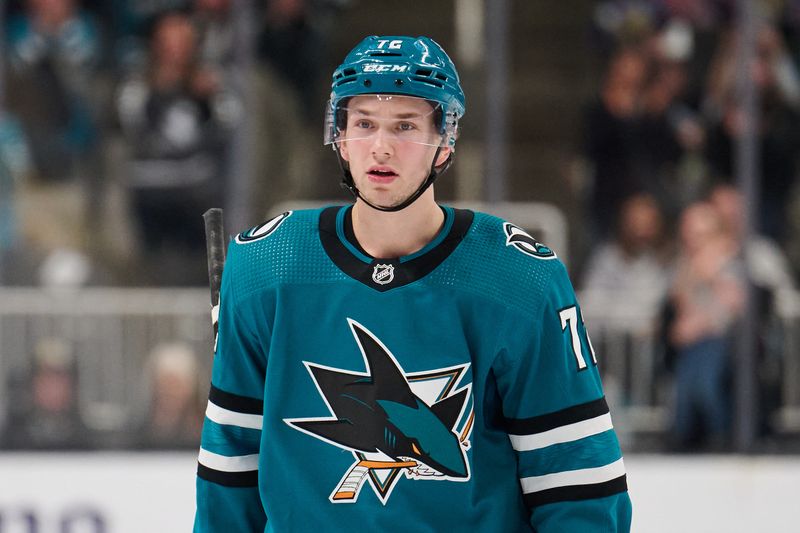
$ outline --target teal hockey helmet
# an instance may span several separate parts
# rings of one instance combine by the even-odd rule
[[[389,36],[370,36],[361,41],[346,57],[343,62],[334,72],[326,117],[325,145],[337,142],[341,128],[337,121],[343,103],[352,96],[367,95],[401,95],[422,98],[440,106],[441,112],[436,115],[440,132],[445,136],[444,144],[453,148],[458,132],[458,120],[465,114],[465,98],[455,66],[443,48],[429,37]]]
[[[451,59],[440,45],[428,37],[390,36],[370,36],[361,41],[346,57],[333,74],[330,98],[326,109],[324,143],[332,146],[343,173],[342,185],[357,198],[376,210],[391,212],[399,211],[415,202],[452,163],[455,144],[458,134],[458,122],[465,112],[465,98],[456,69]],[[394,96],[418,98],[431,104],[431,116],[440,138],[421,138],[414,132],[396,131],[399,140],[436,146],[428,176],[412,194],[396,205],[384,206],[373,204],[364,198],[356,186],[348,164],[342,157],[338,144],[348,141],[347,130],[348,102],[355,96],[374,96],[380,99],[390,100]],[[435,165],[441,150],[448,150],[449,155],[444,163]]]

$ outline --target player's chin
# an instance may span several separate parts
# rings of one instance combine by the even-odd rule
[[[363,187],[359,187],[359,191],[362,196],[371,203],[375,205],[379,205],[387,207],[393,207],[402,203],[403,199],[402,194],[399,193],[396,187],[384,185],[378,185],[367,183]]]
[[[401,204],[403,200],[399,200],[392,196],[392,197],[381,195],[365,195],[361,194],[371,205],[383,208],[393,208]]]

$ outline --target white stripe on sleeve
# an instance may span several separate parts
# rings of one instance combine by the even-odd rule
[[[199,463],[211,469],[224,472],[242,472],[256,470],[258,469],[259,454],[256,454],[230,457],[217,454],[201,448],[198,459]]]
[[[610,464],[601,467],[584,469],[527,477],[520,480],[523,492],[527,494],[546,490],[554,488],[578,485],[586,485],[602,483],[615,479],[625,474],[625,470],[623,459],[622,458]]]
[[[574,441],[610,430],[613,426],[610,414],[606,413],[597,417],[570,424],[539,433],[528,435],[509,435],[512,446],[518,452],[534,450],[561,443]]]
[[[222,425],[232,425],[252,429],[262,429],[262,423],[263,419],[262,415],[240,413],[225,409],[209,401],[206,412],[206,416],[212,421]]]

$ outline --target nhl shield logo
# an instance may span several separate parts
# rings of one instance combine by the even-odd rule
[[[376,264],[374,268],[372,276],[372,280],[377,284],[382,285],[386,285],[392,282],[394,278],[394,266],[391,264]]]

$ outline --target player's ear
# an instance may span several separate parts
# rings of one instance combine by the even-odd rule
[[[347,148],[347,143],[345,142],[341,142],[339,143],[338,144],[338,150],[343,160],[349,162],[349,152]]]
[[[434,166],[438,167],[444,164],[450,156],[452,152],[452,148],[449,146],[445,146],[440,149],[436,162]]]

